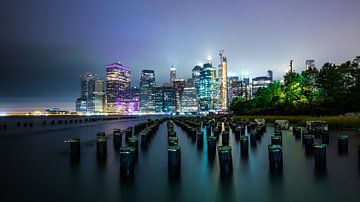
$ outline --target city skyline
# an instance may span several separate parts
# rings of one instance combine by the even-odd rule
[[[154,68],[158,85],[168,80],[169,70],[172,65],[177,69],[177,77],[186,79],[191,77],[191,69],[200,62],[205,63],[207,57],[211,56],[214,64],[218,63],[218,49],[225,49],[228,60],[228,76],[247,71],[252,77],[265,75],[268,69],[274,70],[274,79],[281,79],[291,59],[297,72],[306,68],[305,61],[314,58],[318,69],[326,62],[339,64],[356,56],[360,51],[359,40],[360,31],[357,20],[360,16],[358,9],[360,2],[351,0],[332,0],[325,3],[318,1],[284,1],[280,0],[272,2],[248,1],[230,1],[225,4],[220,4],[216,1],[181,1],[183,2],[153,1],[110,2],[105,3],[91,2],[68,2],[48,2],[15,0],[6,2],[1,8],[3,29],[0,34],[1,72],[0,86],[5,86],[0,96],[0,112],[9,109],[43,106],[47,103],[55,107],[62,103],[72,103],[79,95],[79,75],[86,72],[93,72],[101,78],[105,78],[104,65],[118,60],[124,65],[132,67],[132,86],[138,86],[141,69]],[[225,10],[224,14],[216,10]],[[207,11],[212,15],[203,15]]]
[[[172,87],[177,92],[176,87],[164,79],[161,82],[156,75],[156,70],[153,68],[142,69],[138,85],[134,85],[132,79],[136,80],[136,75],[131,75],[132,68],[124,65],[119,62],[115,62],[110,64],[105,65],[104,71],[106,72],[106,76],[103,78],[92,72],[85,72],[80,75],[80,84],[79,86],[81,97],[76,99],[76,105],[72,102],[42,103],[24,103],[25,107],[15,108],[1,108],[1,114],[21,113],[38,113],[53,109],[61,109],[69,112],[92,113],[111,113],[118,112],[128,107],[133,108],[134,103],[139,108],[137,112],[156,112],[155,99],[155,95],[147,93],[146,97],[153,97],[151,106],[155,109],[148,111],[141,110],[141,87],[142,83],[141,78],[143,77],[144,71],[153,74],[152,89],[156,91],[155,88]],[[223,63],[223,58],[221,55],[219,65],[213,62],[212,58],[208,57],[207,62],[195,65],[192,71],[190,78],[182,78],[176,77],[176,68],[172,65],[168,70],[168,78],[174,82],[183,81],[181,91],[186,87],[193,87],[196,92],[198,87],[200,91],[196,93],[198,97],[198,112],[204,111],[226,111],[227,107],[222,109],[220,91],[221,82],[221,71]],[[274,80],[281,81],[286,72],[278,79],[273,79],[273,70],[268,70],[260,75],[250,75],[248,72],[240,74],[231,74],[227,76],[227,93],[228,105],[234,97],[230,92],[236,92],[238,96],[244,97],[246,99],[251,99],[259,87],[265,88]],[[211,79],[204,83],[199,82],[196,86],[196,77],[193,72],[198,66],[208,72],[207,68],[211,68]],[[89,98],[85,98],[86,102],[81,104],[84,94],[84,80],[90,80],[93,84],[92,89],[95,97],[91,100],[89,105]],[[205,96],[215,97],[206,101],[208,106],[201,110],[203,93],[207,91],[211,94]],[[316,61],[313,59],[306,59],[303,70],[312,67],[316,67]],[[140,90],[140,99],[136,99],[137,104],[130,100],[134,98],[131,91],[134,88]],[[179,95],[174,95],[177,99],[173,112],[182,112],[180,104],[181,102]],[[115,100],[111,101],[111,93],[109,93],[109,89],[120,91],[112,93],[121,93]],[[119,83],[117,88],[113,88],[112,80],[117,80]],[[114,75],[113,70],[126,72]],[[103,91],[96,90],[99,82]],[[291,60],[288,70],[289,72],[293,64],[293,60]],[[230,84],[232,79],[236,79],[234,85]],[[203,70],[197,70],[200,77]],[[208,73],[202,76],[207,77]],[[85,88],[89,88],[86,83]],[[90,89],[86,89],[85,91],[91,91]],[[109,75],[109,69],[112,69]],[[226,64],[227,60],[224,56]],[[88,75],[91,78],[87,79]]]

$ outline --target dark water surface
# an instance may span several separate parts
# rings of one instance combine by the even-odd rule
[[[356,145],[360,143],[360,135],[349,131],[349,152],[345,155],[338,154],[337,145],[337,132],[331,131],[330,136],[330,144],[327,150],[327,171],[323,173],[315,173],[313,158],[306,156],[301,141],[295,140],[291,133],[285,131],[283,137],[284,169],[282,174],[274,175],[269,173],[267,146],[270,142],[270,136],[273,132],[273,125],[267,125],[267,132],[254,148],[249,146],[249,156],[246,160],[240,157],[240,148],[233,135],[230,133],[230,144],[233,149],[232,153],[234,169],[231,177],[225,179],[220,176],[217,154],[215,159],[208,158],[206,140],[202,149],[198,149],[196,145],[179,127],[175,126],[181,149],[182,160],[181,177],[177,180],[169,179],[167,168],[167,134],[166,123],[162,124],[159,130],[146,151],[140,149],[139,158],[136,165],[134,179],[129,182],[125,182],[120,179],[119,165],[119,153],[114,150],[111,136],[107,142],[108,150],[106,162],[97,162],[95,136],[97,131],[105,131],[109,136],[114,128],[124,129],[135,122],[130,122],[107,123],[103,125],[73,128],[63,130],[42,132],[32,134],[0,139],[0,201],[112,201],[356,201],[360,202],[360,173]],[[63,141],[70,137],[81,137],[81,158],[78,164],[71,163],[68,152],[68,145]]]

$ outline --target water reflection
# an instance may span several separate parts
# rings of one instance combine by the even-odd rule
[[[240,201],[293,201],[299,199],[299,191],[304,191],[304,196],[299,200],[317,201],[360,201],[360,197],[357,195],[360,181],[360,166],[355,145],[349,145],[348,158],[337,154],[337,144],[328,145],[328,170],[323,171],[315,170],[313,155],[305,156],[305,149],[298,140],[290,134],[284,134],[284,167],[282,172],[270,172],[268,167],[267,148],[273,128],[269,127],[261,142],[257,142],[257,147],[249,147],[249,156],[241,156],[239,143],[230,132],[230,144],[233,150],[233,173],[229,177],[221,176],[217,152],[213,155],[208,155],[206,138],[202,148],[198,148],[196,143],[192,144],[191,138],[179,128],[175,127],[181,148],[182,162],[181,174],[177,176],[168,176],[167,147],[166,125],[162,125],[147,149],[140,149],[133,177],[129,178],[120,177],[120,163],[119,150],[112,147],[112,139],[108,139],[107,156],[106,160],[97,159],[94,131],[106,131],[110,132],[115,128],[119,128],[118,123],[113,125],[80,128],[66,131],[51,132],[44,134],[4,139],[0,141],[1,170],[0,175],[1,183],[0,195],[14,197],[14,201],[26,201],[19,198],[23,197],[29,201],[51,201],[51,197],[62,194],[68,190],[74,190],[67,193],[69,198],[86,197],[80,199],[90,201],[99,201],[109,199],[109,201]],[[81,159],[72,159],[69,154],[67,145],[63,144],[62,140],[67,138],[69,133],[77,135],[81,140]],[[49,194],[43,198],[39,198],[40,193],[44,191]],[[38,180],[37,186],[30,186],[34,179]],[[47,152],[55,153],[55,159],[53,155],[42,155]],[[18,189],[25,194],[17,197]],[[330,190],[341,190],[327,195]],[[19,155],[23,158],[19,167]],[[49,185],[49,179],[55,182]],[[337,139],[334,135],[333,142]],[[219,142],[221,146],[221,137]]]
[[[208,161],[209,169],[212,170],[214,166],[214,163],[216,158],[216,154],[215,153],[213,154],[208,154],[208,159],[207,157]]]
[[[226,176],[220,175],[219,176],[218,183],[217,196],[217,200],[220,201],[237,201],[235,193],[236,193],[234,186],[234,182],[233,175]]]

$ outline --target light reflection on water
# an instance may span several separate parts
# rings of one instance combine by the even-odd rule
[[[166,124],[161,125],[157,134],[151,141],[148,150],[139,149],[140,153],[136,164],[134,180],[122,181],[119,175],[119,154],[112,145],[112,136],[107,139],[107,157],[105,161],[98,161],[96,157],[96,146],[94,140],[96,132],[104,131],[109,135],[114,128],[125,128],[133,123],[120,122],[94,126],[74,128],[64,130],[43,132],[10,138],[0,139],[0,191],[1,201],[175,201],[248,201],[356,201],[360,201],[358,190],[360,186],[360,174],[356,150],[356,146],[360,141],[359,135],[350,134],[349,154],[343,155],[338,154],[336,141],[337,133],[330,133],[330,144],[327,150],[327,171],[320,173],[315,172],[312,157],[306,157],[301,141],[297,141],[290,133],[283,136],[284,169],[282,173],[273,174],[269,172],[268,165],[267,146],[270,141],[270,135],[273,131],[273,127],[268,125],[266,134],[257,143],[256,147],[249,146],[249,156],[245,158],[241,157],[239,144],[230,131],[230,144],[232,148],[233,165],[234,169],[232,175],[228,177],[221,177],[219,173],[219,164],[217,155],[211,157],[207,155],[207,147],[206,134],[204,129],[204,145],[200,149],[177,125],[175,127],[181,148],[182,163],[181,176],[177,179],[169,178],[167,170],[167,135]],[[67,145],[62,141],[69,137],[81,137],[81,159],[77,162],[72,162],[67,152]]]

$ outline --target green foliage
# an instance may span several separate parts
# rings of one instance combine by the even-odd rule
[[[258,114],[281,115],[334,115],[360,111],[360,106],[358,103],[360,99],[360,68],[359,70],[360,55],[351,62],[349,61],[339,65],[327,63],[319,70],[315,68],[309,68],[299,73],[293,72],[288,72],[284,77],[284,82],[283,86],[279,81],[275,81],[266,88],[259,89],[251,100],[246,100],[240,97],[235,98],[230,105],[230,109],[236,114]]]

